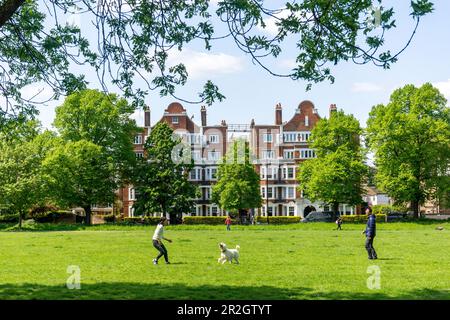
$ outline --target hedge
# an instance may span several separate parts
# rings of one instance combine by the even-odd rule
[[[407,207],[400,205],[394,205],[383,204],[379,205],[376,205],[372,206],[372,210],[374,214],[385,214],[402,213],[407,213],[408,210]]]
[[[123,221],[123,217],[122,215],[106,214],[108,215],[103,215],[101,216],[106,223],[110,223],[119,222]]]
[[[271,224],[284,224],[299,223],[301,219],[300,217],[284,216],[271,216],[267,217],[263,216],[257,216],[256,222],[259,223],[267,223],[268,220],[270,225]]]
[[[393,211],[394,211],[392,206],[384,204],[382,205],[374,205],[372,206],[372,210],[375,215],[382,214],[388,214]]]
[[[40,223],[55,222],[56,220],[60,218],[69,217],[73,216],[73,213],[69,211],[60,210],[58,211],[52,211],[40,213],[35,213],[32,217],[35,221]]]
[[[2,214],[4,215],[0,215],[0,223],[17,223],[19,220],[19,214]]]
[[[342,218],[343,222],[358,223],[366,223],[368,218],[368,216],[366,215],[341,215],[340,217]],[[377,223],[378,222],[385,222],[386,220],[386,214],[375,214]]]
[[[192,225],[198,224],[219,225],[225,224],[225,220],[228,216],[186,216],[184,217],[183,218],[183,224]],[[238,220],[236,219],[232,219],[232,224],[238,224]]]
[[[157,225],[159,222],[161,218],[162,217],[153,217],[146,216],[142,217],[126,217],[122,219],[122,220],[118,222],[119,224],[130,225],[142,224],[147,225]]]

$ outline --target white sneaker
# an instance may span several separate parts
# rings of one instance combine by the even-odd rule
[[[158,264],[158,261],[155,259],[153,259],[153,264],[156,265]]]

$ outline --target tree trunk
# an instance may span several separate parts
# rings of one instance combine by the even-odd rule
[[[19,213],[19,229],[22,229],[23,216],[22,213]]]
[[[5,24],[20,7],[24,4],[25,0],[6,0],[0,7],[0,28]]]
[[[339,215],[339,203],[333,203],[332,208],[333,208],[332,213],[332,221],[335,221],[337,216]]]
[[[420,218],[419,217],[419,201],[415,200],[411,201],[411,208],[413,211],[413,217],[416,219]]]
[[[239,209],[239,216],[241,224],[247,224],[247,211],[244,209]]]
[[[91,207],[90,205],[88,206],[83,207],[86,216],[85,217],[85,224],[87,225],[91,225]]]
[[[167,218],[167,212],[165,203],[163,203],[162,205],[161,203],[162,215],[163,217]],[[170,215],[169,218],[169,224],[171,223],[170,220]]]
[[[175,213],[169,213],[169,218],[170,224],[174,225],[177,224],[178,224],[177,218],[177,214]]]

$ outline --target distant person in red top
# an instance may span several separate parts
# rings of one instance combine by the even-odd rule
[[[226,220],[225,221],[226,226],[227,224],[227,228],[228,232],[230,230],[230,226],[232,222],[230,216],[227,216]]]

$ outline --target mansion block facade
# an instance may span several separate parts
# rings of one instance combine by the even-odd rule
[[[302,192],[298,190],[297,170],[300,163],[315,156],[315,152],[310,146],[308,141],[312,130],[317,123],[321,119],[313,103],[309,101],[302,101],[293,114],[287,121],[283,121],[282,104],[275,105],[275,120],[273,124],[256,124],[253,119],[250,124],[228,124],[223,119],[220,124],[212,125],[208,124],[206,107],[201,106],[201,125],[194,123],[184,107],[180,103],[174,102],[167,107],[160,121],[168,123],[175,133],[182,137],[183,141],[191,145],[191,154],[195,164],[194,168],[189,175],[190,181],[198,186],[201,192],[193,211],[182,215],[209,216],[227,215],[227,213],[216,204],[211,202],[212,186],[217,180],[218,164],[236,138],[247,140],[252,154],[255,159],[253,163],[260,176],[260,188],[263,204],[261,208],[250,208],[253,213],[263,216],[297,216],[304,217],[311,211],[327,211],[331,209],[322,203],[313,203],[303,196]],[[144,127],[141,133],[137,134],[134,139],[134,147],[137,158],[144,156],[144,143],[152,128],[150,120],[150,110],[146,109],[144,113]],[[119,190],[119,198],[122,203],[122,213],[126,216],[134,216],[133,202],[137,199],[133,185]],[[340,205],[340,213],[356,214],[356,208],[352,206]],[[332,104],[330,108],[330,113],[336,111],[336,105]]]

